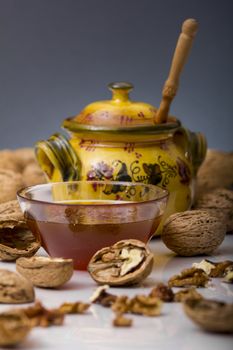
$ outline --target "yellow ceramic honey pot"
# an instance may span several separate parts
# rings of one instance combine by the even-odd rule
[[[55,134],[46,141],[39,141],[36,146],[36,156],[41,167],[50,182],[76,180],[98,180],[129,181],[150,183],[167,189],[170,193],[166,216],[174,212],[187,210],[191,205],[194,194],[196,173],[205,156],[206,150],[206,139],[201,133],[194,133],[183,127],[178,119],[168,116],[170,104],[176,93],[180,73],[191,47],[192,41],[197,29],[197,21],[189,19],[184,22],[174,55],[169,75],[163,90],[163,99],[158,109],[148,103],[136,102],[129,100],[129,93],[133,86],[129,83],[122,82],[109,84],[109,88],[112,92],[112,99],[92,103],[83,109],[79,115],[65,120],[62,125],[70,134],[69,140],[60,134]],[[120,187],[117,192],[113,187],[109,194],[117,199],[121,196]]]

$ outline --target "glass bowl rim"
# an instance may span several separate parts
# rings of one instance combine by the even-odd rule
[[[92,181],[79,180],[75,181],[59,182],[54,182],[29,186],[23,188],[17,191],[17,195],[18,199],[26,200],[34,203],[50,205],[69,206],[86,206],[84,207],[93,206],[97,207],[95,204],[67,203],[62,203],[43,200],[33,199],[26,197],[26,193],[31,190],[38,189],[45,187],[49,187],[53,185],[66,184],[74,184],[78,183],[95,184],[93,183],[102,184],[117,184],[125,186],[141,186],[148,187],[151,189],[155,188],[161,190],[161,195],[153,199],[146,200],[142,201],[135,201],[125,203],[120,200],[119,199],[119,203],[113,203],[101,204],[101,208],[105,205],[109,206],[130,205],[138,205],[146,203],[156,202],[166,198],[168,199],[169,194],[168,190],[162,188],[156,185],[151,184],[147,184],[140,182],[135,182],[113,181],[100,181],[102,180]]]

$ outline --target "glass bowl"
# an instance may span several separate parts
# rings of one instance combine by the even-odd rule
[[[115,243],[123,239],[137,239],[146,243],[153,235],[160,223],[167,204],[168,192],[156,186],[141,183],[101,181],[73,181],[66,182],[43,184],[25,188],[18,192],[18,199],[28,225],[31,230],[51,257],[73,258],[75,269],[85,270],[90,259],[97,250]]]

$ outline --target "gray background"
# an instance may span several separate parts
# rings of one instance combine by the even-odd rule
[[[12,148],[33,145],[36,140],[46,138],[51,134],[59,130],[62,121],[65,117],[77,114],[88,102],[111,97],[105,86],[112,81],[130,81],[136,86],[131,98],[141,100],[159,106],[162,87],[168,73],[172,56],[182,21],[190,16],[199,20],[200,27],[190,56],[182,75],[179,92],[172,105],[171,113],[179,117],[184,125],[195,131],[201,131],[206,134],[210,147],[233,151],[232,131],[233,121],[232,115],[233,105],[233,43],[232,39],[233,23],[232,17],[233,1],[229,0],[118,0],[0,0],[0,132],[0,148]]]

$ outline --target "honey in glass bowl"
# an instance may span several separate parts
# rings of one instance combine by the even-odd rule
[[[85,270],[90,259],[99,249],[113,244],[122,239],[138,239],[146,243],[153,235],[161,221],[166,205],[168,196],[167,191],[155,186],[139,183],[113,182],[73,181],[75,182],[55,183],[34,186],[24,189],[18,193],[18,198],[29,228],[40,240],[43,246],[50,256],[54,257],[73,258],[75,269]]]

